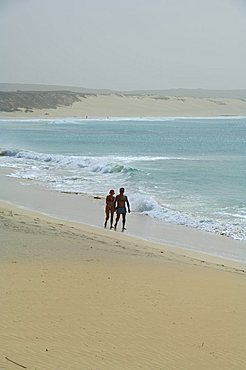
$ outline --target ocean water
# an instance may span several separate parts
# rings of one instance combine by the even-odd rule
[[[100,119],[94,120],[90,119],[24,120],[0,120],[0,168],[11,168],[11,176],[21,179],[29,179],[31,183],[41,183],[47,187],[57,191],[105,196],[111,188],[117,190],[124,185],[131,204],[132,211],[172,223],[184,225],[194,228],[225,235],[235,239],[246,240],[246,117],[222,117],[220,118],[198,118]]]

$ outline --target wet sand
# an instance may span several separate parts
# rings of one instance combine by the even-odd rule
[[[174,248],[190,254],[203,254],[207,261],[217,261],[217,256],[225,258],[224,264],[239,267],[246,264],[246,241],[242,241],[234,240],[226,236],[187,227],[183,225],[178,225],[169,223],[143,215],[132,212],[127,217],[127,230],[125,234],[155,243],[157,249],[161,249],[163,244],[171,250]],[[5,169],[1,169],[0,174],[0,200],[18,205],[23,208],[40,212],[65,221],[70,221],[93,226],[100,230],[104,224],[105,210],[105,199],[96,195],[90,197],[80,194],[59,192],[50,190],[40,184],[36,184],[31,180],[22,180],[7,176],[9,170]],[[116,233],[121,233],[121,222]]]
[[[246,366],[245,344],[246,340],[245,328],[246,276],[242,269],[225,266],[221,263],[213,263],[172,251],[164,246],[160,250],[152,243],[139,240],[123,234],[50,218],[41,214],[0,203],[0,225],[1,229],[0,250],[1,277],[0,282],[1,307],[0,340],[0,369],[13,369],[22,368],[42,370],[58,369],[62,370],[101,369],[167,369],[212,370],[231,369],[244,370]]]

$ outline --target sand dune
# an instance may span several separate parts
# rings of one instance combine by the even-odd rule
[[[246,340],[245,327],[245,291],[246,285],[245,272],[239,269],[211,263],[172,252],[167,249],[155,249],[153,244],[128,237],[121,234],[51,219],[38,214],[1,204],[0,213],[1,236],[0,241],[0,264],[1,270],[0,289],[1,301],[0,346],[1,350],[0,369],[14,369],[23,368],[40,370],[123,369],[143,369],[236,370],[244,370],[246,366],[245,344]]]
[[[33,92],[33,96],[27,93],[22,93],[23,97],[14,101],[4,101],[0,114],[0,118],[37,118],[41,117],[46,118],[76,117],[80,118],[109,117],[136,117],[187,116],[227,116],[246,115],[246,99],[218,98],[204,98],[180,96],[140,95],[107,94],[97,95],[72,93],[60,92]],[[27,100],[23,101],[25,95]],[[8,108],[3,107],[8,106]]]

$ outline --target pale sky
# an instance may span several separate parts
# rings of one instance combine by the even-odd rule
[[[230,89],[246,88],[246,0],[0,0],[0,82],[23,83],[36,83],[79,86],[90,88],[106,88],[120,90],[185,88]]]

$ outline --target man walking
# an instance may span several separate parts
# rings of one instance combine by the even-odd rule
[[[115,231],[116,230],[118,221],[119,221],[120,217],[121,214],[122,216],[122,232],[127,229],[125,227],[126,220],[126,216],[127,210],[128,209],[129,214],[130,212],[130,205],[127,196],[125,195],[124,194],[125,189],[124,188],[120,188],[119,192],[121,192],[116,196],[115,203],[116,217],[116,221],[114,227]],[[127,204],[127,209],[126,208],[126,207]]]

